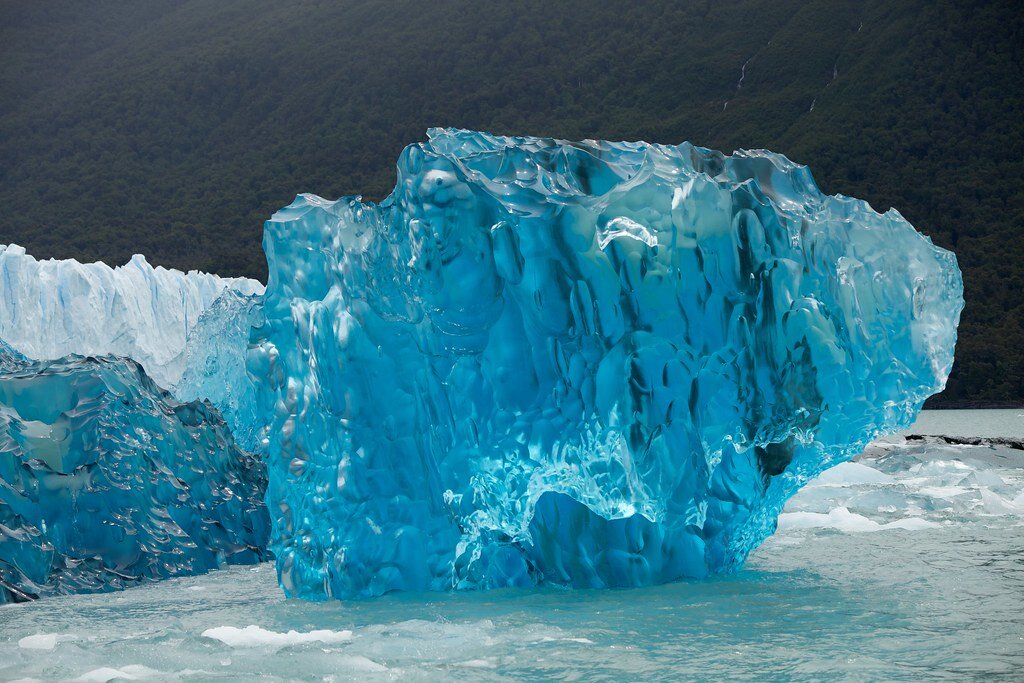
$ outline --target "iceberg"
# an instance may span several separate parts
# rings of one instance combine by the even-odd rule
[[[549,584],[586,587],[635,586],[732,571],[775,529],[783,502],[814,475],[857,454],[871,438],[908,426],[927,397],[943,388],[952,363],[963,286],[955,257],[920,234],[894,209],[879,215],[864,201],[821,193],[807,168],[764,149],[724,154],[691,145],[565,141],[433,128],[426,141],[403,150],[394,192],[380,204],[302,195],[266,222],[264,240],[270,274],[263,305],[266,319],[252,330],[247,372],[257,381],[257,410],[268,423],[268,504],[280,582],[288,595],[310,599],[369,597],[397,590],[442,590]]]
[[[30,358],[51,361],[69,355],[114,355],[134,358],[161,387],[176,386],[185,368],[184,350],[187,336],[204,311],[227,289],[248,295],[262,294],[263,284],[247,278],[224,278],[196,271],[184,272],[151,266],[142,255],[135,255],[127,265],[113,268],[103,263],[82,263],[72,260],[36,260],[17,245],[0,246],[0,339]]]
[[[181,403],[156,385],[135,361],[108,356],[93,358],[73,356],[51,361],[32,361],[0,342],[0,603],[57,594],[113,590],[148,580],[203,572],[228,564],[245,564],[265,560],[270,521],[265,505],[266,471],[261,461],[239,449],[216,409],[205,402]]]
[[[227,289],[200,317],[186,339],[184,373],[172,392],[177,399],[185,402],[207,400],[218,409],[229,426],[236,442],[249,453],[264,453],[267,425],[263,414],[258,411],[254,385],[247,373],[246,362],[247,349],[251,328],[262,326],[264,319],[261,294],[247,295],[233,289]]]

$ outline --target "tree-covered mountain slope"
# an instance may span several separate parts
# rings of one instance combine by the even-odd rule
[[[685,140],[723,150],[766,147],[810,165],[824,190],[867,198],[878,211],[895,206],[918,228],[957,253],[964,271],[967,302],[953,376],[939,402],[1024,400],[1024,15],[1016,2],[728,0],[724,2],[487,2],[458,1],[196,0],[0,0],[0,243],[19,242],[35,255],[122,263],[139,251],[157,264],[263,278],[262,221],[301,191],[380,198],[394,185],[394,159],[432,125],[571,138],[639,139],[675,143]]]

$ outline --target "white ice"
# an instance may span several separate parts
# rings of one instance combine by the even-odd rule
[[[56,647],[58,640],[58,634],[36,634],[19,639],[18,644],[19,648],[30,650],[52,650]]]
[[[907,518],[888,523],[881,524],[862,515],[855,513],[844,507],[839,507],[826,513],[804,512],[791,512],[780,515],[778,523],[778,531],[783,533],[788,531],[813,528],[831,528],[848,533],[872,532],[896,529],[912,531],[939,527],[939,524],[917,517]]]
[[[120,668],[104,667],[92,670],[75,679],[78,683],[106,683],[117,680],[138,680],[158,678],[167,678],[165,673],[142,665],[132,664]]]
[[[0,247],[0,338],[30,358],[49,361],[69,354],[129,356],[139,362],[156,382],[166,388],[176,384],[184,370],[184,348],[188,333],[202,314],[226,288],[231,288],[245,294],[263,293],[263,285],[254,280],[243,278],[225,278],[197,271],[184,272],[152,266],[140,255],[134,256],[128,264],[114,268],[102,263],[80,263],[74,260],[38,260],[27,254],[24,248],[14,244]]]
[[[844,462],[825,471],[809,483],[808,486],[850,486],[870,484],[892,484],[895,480],[891,476],[858,462]]]
[[[300,632],[293,630],[284,633],[267,630],[255,625],[250,625],[244,628],[240,628],[229,626],[222,626],[204,630],[201,636],[220,641],[233,648],[243,648],[266,647],[280,648],[314,642],[325,643],[337,643],[350,641],[353,637],[352,631],[346,630],[342,631],[318,630],[307,632]]]

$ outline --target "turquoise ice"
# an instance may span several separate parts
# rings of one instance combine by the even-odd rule
[[[270,272],[263,325],[253,331],[247,370],[258,386],[259,412],[269,424],[268,495],[280,581],[287,594],[312,599],[374,596],[396,590],[434,590],[538,585],[637,586],[734,570],[774,529],[783,503],[814,475],[857,454],[870,439],[908,425],[928,396],[942,389],[951,366],[963,295],[955,256],[933,245],[894,210],[879,214],[861,200],[822,194],[806,168],[768,151],[742,151],[729,156],[691,145],[562,141],[438,129],[400,155],[395,191],[380,204],[302,195],[266,222],[264,241]]]
[[[113,590],[145,581],[203,572],[228,564],[246,564],[265,559],[269,520],[263,501],[267,475],[260,461],[239,449],[217,411],[205,402],[181,403],[156,385],[135,361],[110,356],[95,358],[74,356],[52,361],[31,361],[0,341],[0,603],[58,594]]]
[[[251,329],[263,323],[262,295],[256,294],[247,295],[231,288],[225,290],[201,316],[190,332],[185,343],[183,375],[172,391],[180,401],[195,401],[208,400],[218,409],[230,428],[235,441],[249,453],[262,453],[265,448],[265,418],[258,412],[254,386],[247,373],[246,364],[246,352]]]

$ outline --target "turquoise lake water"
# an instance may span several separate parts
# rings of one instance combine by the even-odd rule
[[[788,503],[778,533],[752,555],[744,572],[715,580],[627,590],[508,590],[485,593],[398,595],[367,602],[314,604],[284,600],[276,586],[273,565],[236,568],[111,594],[57,598],[0,608],[0,680],[318,680],[645,680],[884,680],[980,677],[1019,680],[1024,676],[1024,452],[1003,448],[906,443],[897,438],[870,448],[859,460],[831,470]],[[913,433],[1024,437],[1024,410],[1008,411],[937,411],[923,415]]]

